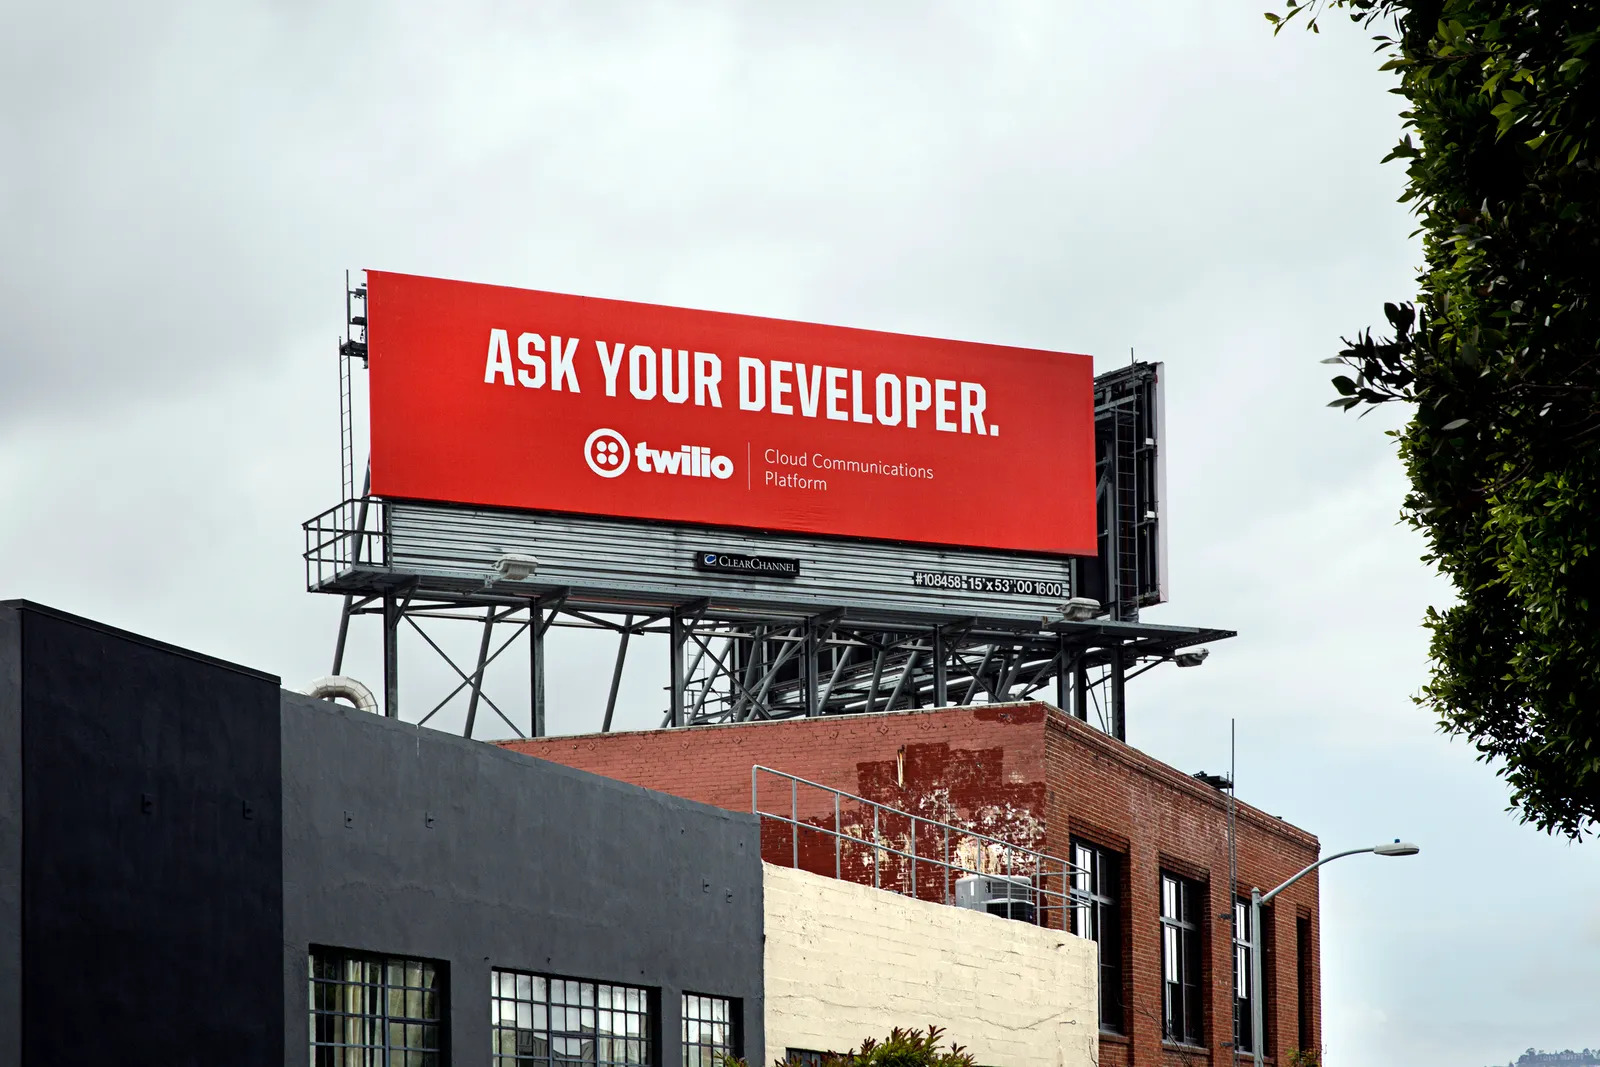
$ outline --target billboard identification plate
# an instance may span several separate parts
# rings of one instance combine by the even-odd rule
[[[801,561],[797,558],[748,555],[713,551],[695,553],[694,564],[697,570],[757,577],[795,578],[801,574]]]
[[[473,284],[374,271],[367,274],[373,493],[384,497],[1063,555],[1096,553],[1092,360],[1083,356]]]

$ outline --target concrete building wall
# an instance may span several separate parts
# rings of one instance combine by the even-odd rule
[[[765,864],[766,968],[766,1063],[781,1060],[789,1049],[844,1052],[869,1037],[882,1039],[892,1027],[943,1026],[947,1040],[966,1046],[979,1064],[1009,1067],[1093,1067],[1097,1053],[1095,945],[1068,933],[912,898],[800,871]]]
[[[762,1052],[762,877],[756,819],[286,692],[275,678],[20,601],[0,605],[0,1067],[88,1063],[294,1065],[308,1063],[308,953],[313,946],[439,960],[445,979],[447,1061],[457,1067],[489,1067],[492,967],[646,987],[654,992],[655,1063],[673,1067],[681,1061],[681,992],[737,1000],[749,1049]]]
[[[284,1028],[291,1037],[286,1063],[306,1063],[307,949],[315,945],[443,961],[449,975],[449,1029],[455,1067],[487,1067],[490,1061],[490,979],[495,967],[658,989],[658,1064],[681,1064],[681,993],[688,991],[741,1001],[747,1050],[762,1048],[762,883],[755,818],[695,803],[334,704],[286,693],[282,694],[284,789]]]
[[[0,603],[0,1064],[19,1064],[22,1060],[22,985],[21,954],[23,933],[22,922],[22,705],[21,614],[16,608]]]
[[[1225,1063],[1232,1054],[1231,930],[1217,915],[1228,910],[1227,816],[1224,795],[1177,770],[1042,703],[955,708],[515,742],[508,747],[695,799],[749,811],[752,764],[763,764],[903,810],[964,825],[1068,859],[1073,837],[1084,838],[1121,856],[1123,1023],[1120,1033],[1102,1034],[1101,1061],[1108,1066],[1157,1064],[1197,1054],[1164,1044],[1161,1034],[1159,879],[1163,869],[1195,880],[1203,887],[1204,1056]],[[1267,1052],[1275,1058],[1293,1048],[1320,1046],[1319,916],[1316,878],[1311,876],[1280,897],[1266,926]],[[1320,845],[1313,835],[1242,802],[1237,808],[1239,887],[1273,887],[1315,859]],[[801,835],[800,867],[820,872],[833,870],[832,842],[823,834]],[[800,791],[798,817],[820,826],[832,825],[831,799]],[[781,826],[763,827],[764,854],[769,861],[789,864],[793,840]],[[762,810],[789,813],[787,789],[774,778],[762,792]],[[1297,922],[1309,928],[1308,989],[1299,988]],[[1299,1009],[1302,992],[1310,1009],[1303,1034]]]
[[[40,607],[22,603],[9,613],[22,627],[7,675],[20,679],[21,891],[21,988],[24,1005],[20,1054],[0,1062],[34,1065],[80,1063],[269,1065],[283,1062],[281,964],[282,899],[276,678]]]

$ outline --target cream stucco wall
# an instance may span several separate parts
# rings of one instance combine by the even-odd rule
[[[884,1037],[892,1026],[923,1027],[931,1023],[945,1027],[947,1038],[965,1046],[985,1067],[1091,1067],[1098,1059],[1095,945],[1073,935],[781,867],[764,865],[766,1065],[784,1057],[787,1048],[840,1051],[858,1046],[864,1037]]]

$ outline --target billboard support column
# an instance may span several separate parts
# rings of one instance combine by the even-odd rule
[[[804,629],[804,660],[802,667],[804,690],[804,709],[806,717],[815,717],[819,714],[818,693],[818,647],[821,635],[820,624],[817,619],[808,619]]]
[[[570,587],[562,587],[532,601],[529,606],[530,662],[530,737],[546,737],[545,708],[545,673],[544,636],[559,614],[570,593]]]
[[[387,717],[399,718],[398,659],[398,634],[402,613],[397,597],[391,593],[383,596],[383,664],[384,686],[384,713]]]
[[[633,625],[633,615],[629,614],[620,633],[618,650],[601,730],[602,734],[610,732],[616,703]]]
[[[1126,665],[1122,649],[1118,647],[1112,651],[1109,708],[1109,725],[1113,736],[1120,741],[1126,741],[1125,700]]]
[[[1066,636],[1063,634],[1058,637],[1058,652],[1059,664],[1056,676],[1056,702],[1058,707],[1069,714],[1076,714],[1076,709],[1072,701],[1073,693],[1074,660],[1070,654]]]
[[[933,630],[932,639],[932,648],[934,679],[933,686],[933,702],[935,707],[944,707],[948,705],[947,692],[947,653],[944,628],[935,626]]]
[[[482,697],[483,683],[496,616],[496,609],[492,606],[486,609],[478,656],[471,680],[470,692],[463,736],[472,739],[478,707]]]
[[[670,660],[670,710],[669,715],[672,726],[676,727],[684,725],[684,688],[683,653],[685,637],[684,621],[680,610],[674,608],[670,620],[669,652]]]
[[[1078,654],[1073,658],[1072,675],[1073,692],[1071,712],[1081,721],[1088,722],[1089,712],[1089,688],[1088,671],[1083,659],[1083,651],[1079,650]]]
[[[530,732],[533,737],[545,737],[545,678],[544,649],[545,611],[536,600],[530,607]]]

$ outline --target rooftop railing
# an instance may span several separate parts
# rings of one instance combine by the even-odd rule
[[[1068,862],[1013,840],[897,808],[768,767],[752,766],[752,812],[760,818],[763,860],[934,902],[955,903],[957,880],[969,876],[1005,879],[1016,885],[1025,884],[1033,922],[1045,927],[1068,928],[1068,909],[1088,903],[1080,888],[1085,872]],[[1037,828],[1025,827],[1022,833],[1039,834]]]

